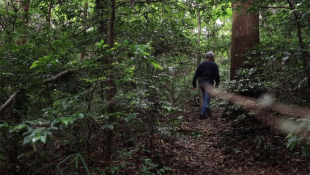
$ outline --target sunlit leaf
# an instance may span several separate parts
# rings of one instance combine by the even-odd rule
[[[41,135],[37,135],[33,137],[32,137],[31,141],[34,143],[39,140],[41,139]]]
[[[162,70],[163,69],[158,63],[154,62],[150,63],[155,67],[153,68],[158,68]]]

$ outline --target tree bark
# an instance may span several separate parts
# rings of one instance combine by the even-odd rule
[[[84,22],[83,29],[84,27],[83,31],[84,29],[83,36],[86,36],[87,32],[86,34],[86,28],[87,28],[86,24],[87,18],[88,1],[86,1],[84,5]],[[80,59],[83,60],[85,56],[85,47],[83,44],[82,49],[82,51],[80,55]]]
[[[233,13],[232,38],[231,55],[231,72],[230,79],[233,80],[235,79],[236,71],[241,68],[249,68],[252,66],[248,64],[244,64],[244,62],[248,60],[247,56],[245,56],[246,53],[257,44],[259,44],[259,16],[258,12],[253,13],[251,14],[247,14],[247,9],[249,8],[250,4],[244,4],[240,2],[232,3]],[[244,8],[241,12],[237,12],[235,8],[237,7],[240,6],[244,7]],[[249,0],[249,3],[252,3],[253,0]],[[250,56],[255,56],[255,54],[250,54]]]
[[[101,19],[104,15],[105,17],[105,13],[109,14],[108,13],[108,6],[107,8],[108,2],[105,0],[97,0],[95,1],[96,5],[95,9],[96,13],[96,16],[99,16]],[[105,44],[106,42],[107,44],[107,39],[102,37],[106,35],[107,35],[108,31],[108,27],[107,29],[108,24],[107,21],[111,19],[110,18],[106,18],[106,19],[98,21],[99,22],[93,23],[95,24],[99,23],[100,24],[97,30],[98,30],[99,38],[103,38]],[[103,88],[107,86],[107,83],[102,81],[101,83],[100,81],[100,89],[99,94],[100,92],[100,97],[103,101],[105,98],[104,94],[107,94],[106,90]],[[101,58],[100,61],[103,65],[105,60],[105,59]]]
[[[30,4],[30,0],[29,0],[24,3],[26,4],[23,4],[23,8],[24,14],[22,17],[22,21],[23,19],[25,23],[25,29],[29,28],[28,27],[28,17]],[[23,45],[26,44],[26,39],[27,37],[25,32],[24,35],[20,40],[18,43],[19,45]]]
[[[201,24],[200,11],[198,10],[197,14],[198,30],[197,47],[198,45],[197,60],[197,66],[199,66],[201,61],[200,43],[201,33]],[[203,103],[203,95],[201,90],[199,89],[201,88],[198,88],[198,92],[199,98],[200,107],[202,107]]]
[[[112,100],[116,94],[116,84],[114,83],[113,68],[112,63],[114,62],[113,55],[114,54],[110,54],[108,61],[107,59],[107,64],[111,73],[112,74],[108,75],[108,81],[107,83],[108,87],[112,87],[107,90],[107,99],[108,101],[112,101]],[[109,31],[109,47],[110,49],[114,47],[114,31],[115,11],[115,0],[111,0],[111,11]],[[110,166],[111,161],[112,149],[113,134],[113,130],[111,129],[109,129],[107,133],[106,144],[106,155],[105,160]],[[110,114],[115,112],[115,104],[113,103],[109,105],[108,108],[107,112],[110,113]],[[109,118],[109,122],[110,124],[114,122],[114,120],[113,116],[110,116]]]
[[[51,21],[51,14],[52,4],[50,1],[48,9],[47,24],[50,29]]]
[[[70,73],[71,72],[73,72],[73,70],[66,70],[64,71],[63,71],[52,77],[46,80],[43,84],[47,84],[52,82]]]
[[[307,77],[307,78],[308,92],[310,88],[310,74],[308,70],[307,61],[308,54],[305,50],[305,49],[302,37],[301,25],[300,18],[301,18],[295,10],[294,2],[290,0],[287,0],[287,3],[288,1],[290,7],[293,12],[296,22],[297,31],[297,35],[299,43],[300,48],[302,51],[302,52],[303,70]]]

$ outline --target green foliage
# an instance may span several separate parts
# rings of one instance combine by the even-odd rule
[[[85,169],[87,175],[90,175],[89,169],[88,168],[83,157],[80,153],[75,153],[77,154],[73,154],[66,157],[66,158],[56,165],[56,170],[57,168],[58,173],[63,174],[64,174],[63,170],[65,169],[63,168],[61,168],[60,165],[68,160],[72,157],[72,159],[69,164],[69,165],[73,163],[75,163],[75,169],[77,170],[79,167],[79,163],[80,161],[83,165]]]
[[[260,43],[255,47],[243,55],[248,57],[248,61],[244,62],[244,68],[238,69],[236,80],[223,82],[221,88],[231,91],[240,92],[268,91],[274,93],[277,100],[288,105],[296,105],[309,106],[309,100],[308,96],[309,90],[309,66],[308,62],[309,52],[309,46],[310,42],[309,37],[309,7],[310,5],[308,1],[294,1],[297,3],[292,5],[289,1],[273,1],[265,0],[258,3],[253,3],[249,8],[248,13],[260,11],[260,23],[259,27],[260,37]],[[307,134],[309,124],[302,120],[295,121],[298,123],[286,128],[289,133],[293,127],[297,132],[290,133],[287,137],[287,147],[291,150],[301,147],[302,155],[306,156],[309,154],[308,147],[308,138]],[[280,7],[276,9],[270,8],[261,8],[269,6]],[[240,6],[237,10],[243,10]]]
[[[158,167],[158,165],[153,163],[151,159],[144,159],[144,161],[140,170],[140,173],[147,175],[156,175],[154,174],[160,175],[164,174],[169,171],[171,171],[171,168],[167,167],[164,167],[154,172],[155,171],[151,171]]]
[[[309,119],[299,119],[291,118],[290,120],[295,124],[288,128],[297,131],[293,133],[294,132],[289,133],[286,138],[287,142],[287,149],[288,147],[291,151],[295,149],[299,145],[301,145],[302,155],[303,156],[309,156],[309,140],[310,138],[306,135],[309,133],[310,129],[310,123]]]
[[[128,166],[135,166],[131,159],[140,147],[139,139],[148,138],[143,148],[150,154],[144,159],[139,172],[149,174],[162,174],[169,173],[170,169],[166,167],[160,167],[159,163],[150,159],[157,149],[154,140],[154,135],[168,139],[176,136],[177,127],[180,126],[182,117],[179,113],[184,100],[188,100],[194,93],[189,91],[191,78],[196,65],[196,51],[214,50],[217,54],[219,64],[223,67],[223,71],[228,75],[230,39],[231,12],[229,3],[210,1],[166,1],[155,3],[138,3],[131,5],[117,0],[116,17],[114,22],[115,28],[114,47],[109,46],[110,2],[99,4],[96,0],[82,1],[71,0],[66,1],[38,0],[30,2],[29,12],[24,11],[23,3],[6,1],[0,2],[0,46],[1,59],[0,64],[0,97],[1,107],[18,89],[23,91],[15,97],[14,102],[1,114],[0,127],[1,150],[0,159],[5,161],[0,168],[6,172],[22,172],[26,174],[40,174],[45,171],[61,174],[95,174],[108,171],[116,174]],[[114,140],[125,143],[123,147],[113,147],[113,158],[126,162],[120,165],[116,164],[98,166],[96,162],[101,162],[107,146],[106,140],[108,133],[113,131]],[[198,11],[200,15],[204,30],[200,47],[196,46],[197,34],[192,30],[196,28]],[[108,91],[114,88],[111,81],[115,83],[117,90],[111,101]],[[128,153],[116,152],[126,147]],[[61,75],[64,70],[70,70],[69,74]],[[219,18],[223,24],[216,23]],[[200,136],[201,132],[192,134]],[[305,12],[304,19],[308,18]],[[171,99],[166,98],[170,95]]]

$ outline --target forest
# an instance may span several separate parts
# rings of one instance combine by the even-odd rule
[[[309,152],[310,134],[310,1],[306,0],[0,0],[0,175],[27,175],[52,174],[67,175],[142,174],[149,175],[176,174],[180,175],[225,174],[310,174]],[[220,79],[219,88],[211,88],[212,96],[210,106],[213,114],[202,121],[198,116],[204,100],[200,88],[193,89],[192,82],[197,67],[205,61],[205,55],[209,50],[215,53],[214,59],[219,68]]]

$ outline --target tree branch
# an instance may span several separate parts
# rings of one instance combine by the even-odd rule
[[[281,9],[291,9],[289,7],[281,6],[257,6],[260,8],[268,8]]]
[[[12,94],[10,98],[2,105],[0,109],[0,113],[4,112],[14,101],[19,94],[21,93],[21,89],[19,89],[13,94]]]
[[[263,8],[267,8],[280,9],[291,9],[289,7],[283,6],[258,6],[256,7]],[[246,2],[246,4],[255,5],[257,4],[255,4],[250,2]]]
[[[102,19],[98,21],[97,21],[90,25],[85,28],[79,32],[75,34],[72,35],[68,38],[66,39],[70,39],[84,32],[88,29],[101,22],[107,20],[109,20],[109,18],[104,18],[106,19]]]
[[[136,1],[133,3],[151,3],[162,2],[162,0],[155,0],[151,1]],[[133,2],[129,1],[127,2],[122,2],[115,7],[115,9],[116,9],[122,5],[124,4],[131,3]]]
[[[71,70],[64,70],[66,71],[61,72],[58,74],[46,80],[43,84],[43,85],[46,84],[50,83],[68,74],[73,71]]]
[[[0,24],[5,31],[6,27],[4,22],[2,18],[1,17],[0,15]]]
[[[0,113],[2,113],[10,106],[11,106],[14,101],[18,96],[18,95],[22,93],[23,89],[19,89],[13,94],[12,94],[10,98],[2,105],[0,109]],[[61,72],[58,74],[48,79],[42,83],[42,85],[50,83],[57,80],[58,79],[70,73],[71,72],[73,72],[73,70],[66,70],[62,72]]]

